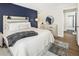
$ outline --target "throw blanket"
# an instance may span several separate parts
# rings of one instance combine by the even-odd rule
[[[15,33],[11,35],[10,35],[7,37],[8,41],[9,47],[14,45],[15,44],[17,40],[19,40],[23,38],[34,36],[38,35],[38,33],[34,31],[25,31],[21,32]]]

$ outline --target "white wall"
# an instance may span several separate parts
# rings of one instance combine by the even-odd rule
[[[50,15],[54,16],[55,22],[54,23],[58,25],[58,36],[63,37],[64,35],[64,15],[63,10],[67,9],[76,8],[76,4],[74,3],[75,4],[71,3],[70,4],[68,3],[15,3],[18,5],[23,6],[29,8],[34,9],[38,11],[38,16],[39,22],[38,26],[40,26],[41,23],[44,22],[46,16]]]
[[[77,15],[77,26],[79,26],[79,4],[78,2],[77,7],[78,10]],[[77,43],[79,47],[79,27],[77,27]]]

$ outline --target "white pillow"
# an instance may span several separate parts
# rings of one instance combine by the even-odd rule
[[[8,23],[8,27],[7,25],[8,29],[7,27],[7,34],[6,32],[7,35],[21,31],[26,30],[27,30],[32,27],[31,26],[30,22],[27,22],[23,23]]]
[[[17,30],[23,29],[27,29],[31,28],[31,26],[30,22],[25,22],[27,23],[23,23],[19,24],[19,29]]]
[[[15,23],[9,23],[8,26],[8,31],[13,31],[18,30],[19,26],[19,24]]]
[[[31,28],[31,26],[30,22],[26,22],[22,23],[8,23],[8,31],[12,32],[10,31],[16,31],[22,29],[26,29]]]

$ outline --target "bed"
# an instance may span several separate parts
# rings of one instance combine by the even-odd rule
[[[21,17],[15,17],[11,20],[9,19],[8,21],[7,16],[5,16],[3,17],[4,21],[2,22],[4,22],[3,26],[4,32],[3,30],[3,35],[5,43],[13,56],[41,56],[47,51],[51,44],[52,43],[54,43],[54,38],[51,32],[47,30],[37,29],[39,28],[34,28],[30,26],[30,22],[26,21],[25,18]],[[24,31],[33,31],[39,34],[34,36],[29,37],[25,37],[21,39],[16,41],[14,45],[13,43],[13,46],[9,46],[9,42],[7,37],[11,35],[19,32],[23,32]],[[22,19],[20,20],[15,20],[18,18]]]

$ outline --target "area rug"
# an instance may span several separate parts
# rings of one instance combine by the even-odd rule
[[[56,54],[56,55],[63,56],[67,56],[68,54],[67,53],[69,48],[69,44],[64,42],[62,42],[58,40],[56,40],[55,43],[53,43],[49,49],[49,51]]]

